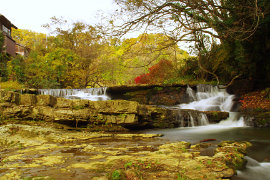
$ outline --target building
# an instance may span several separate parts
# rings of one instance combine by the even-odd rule
[[[4,51],[9,55],[14,57],[15,55],[16,57],[16,42],[12,39],[11,35],[12,27],[17,29],[17,27],[10,22],[6,17],[1,14],[0,15],[0,31],[2,31],[5,37],[4,47]]]

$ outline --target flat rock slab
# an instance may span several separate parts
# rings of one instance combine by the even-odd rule
[[[224,142],[217,146],[214,156],[201,156],[200,152],[202,148],[206,148],[212,144],[198,145],[192,145],[187,142],[167,142],[158,138],[161,135],[135,134],[110,134],[68,131],[56,129],[49,127],[10,124],[0,126],[1,143],[0,155],[1,159],[0,164],[0,179],[32,179],[36,178],[51,179],[63,179],[64,176],[66,180],[83,179],[111,179],[117,177],[133,179],[217,179],[229,178],[236,173],[236,169],[241,167],[245,164],[244,157],[247,147],[251,145],[246,142]]]

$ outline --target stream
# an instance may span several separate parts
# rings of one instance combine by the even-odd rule
[[[187,94],[189,95],[191,102],[187,104],[181,104],[173,108],[186,109],[192,109],[202,111],[222,111],[229,112],[229,118],[217,124],[210,124],[202,126],[184,127],[169,129],[145,130],[144,133],[153,133],[164,134],[163,138],[172,141],[185,141],[193,143],[198,143],[202,140],[209,139],[216,139],[217,142],[226,140],[241,141],[250,141],[253,145],[248,151],[246,158],[248,161],[247,168],[244,170],[236,172],[238,174],[231,179],[238,180],[263,180],[270,179],[270,137],[269,128],[260,128],[247,127],[244,122],[244,120],[240,113],[235,112],[233,98],[234,100],[234,95],[230,95],[223,89],[216,88],[218,87],[197,85],[197,93],[189,87],[187,89]]]
[[[256,128],[245,126],[244,119],[238,111],[234,101],[235,96],[227,93],[225,89],[221,89],[208,85],[198,85],[196,91],[188,87],[186,91],[189,97],[190,102],[186,104],[180,104],[176,106],[166,108],[182,109],[191,109],[201,111],[220,111],[229,112],[229,118],[224,120],[217,124],[209,124],[207,120],[204,120],[203,126],[194,126],[193,122],[188,123],[190,127],[182,127],[170,129],[158,129],[141,131],[138,133],[155,134],[164,134],[163,139],[171,141],[186,141],[194,144],[206,139],[215,139],[216,143],[227,140],[238,141],[250,141],[253,145],[248,151],[246,158],[248,162],[246,169],[237,172],[237,175],[232,178],[234,180],[263,180],[270,179],[270,137],[269,128]],[[55,91],[40,90],[40,94],[46,94],[73,99],[105,100],[110,100],[110,97],[106,96],[106,88],[100,88],[98,89],[72,90],[53,90]],[[193,120],[192,114],[189,121]]]

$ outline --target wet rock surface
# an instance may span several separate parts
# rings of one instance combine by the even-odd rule
[[[188,96],[186,93],[186,85],[173,85],[169,86],[169,85],[164,86],[160,85],[138,85],[134,86],[121,86],[109,87],[107,91],[107,92],[112,99],[120,99],[134,101],[141,103],[139,104],[154,105],[162,105],[171,106],[183,103],[187,103],[189,100]]]
[[[218,145],[209,142],[192,145],[187,142],[167,142],[159,138],[161,135],[153,134],[121,134],[97,133],[82,131],[69,131],[61,129],[57,129],[48,124],[43,124],[38,126],[32,125],[12,124],[0,125],[0,142],[1,146],[0,151],[0,179],[31,179],[41,177],[45,179],[130,179],[220,179],[229,178],[234,175],[237,169],[242,168],[245,164],[244,156],[247,148],[250,144],[246,142],[223,142]],[[205,151],[210,148],[214,152],[210,155],[206,155]]]

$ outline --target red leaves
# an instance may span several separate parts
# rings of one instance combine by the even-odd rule
[[[149,73],[145,74],[143,74],[135,78],[134,80],[136,84],[148,84],[150,82],[149,77]]]
[[[270,110],[270,100],[263,98],[265,97],[264,93],[257,91],[259,92],[255,92],[242,96],[240,102],[242,106],[242,110],[254,109],[255,110]]]
[[[136,84],[151,84],[162,83],[172,75],[173,71],[173,66],[171,61],[167,60],[162,60],[158,63],[149,68],[149,73],[145,74],[143,74],[135,78],[134,80]]]

